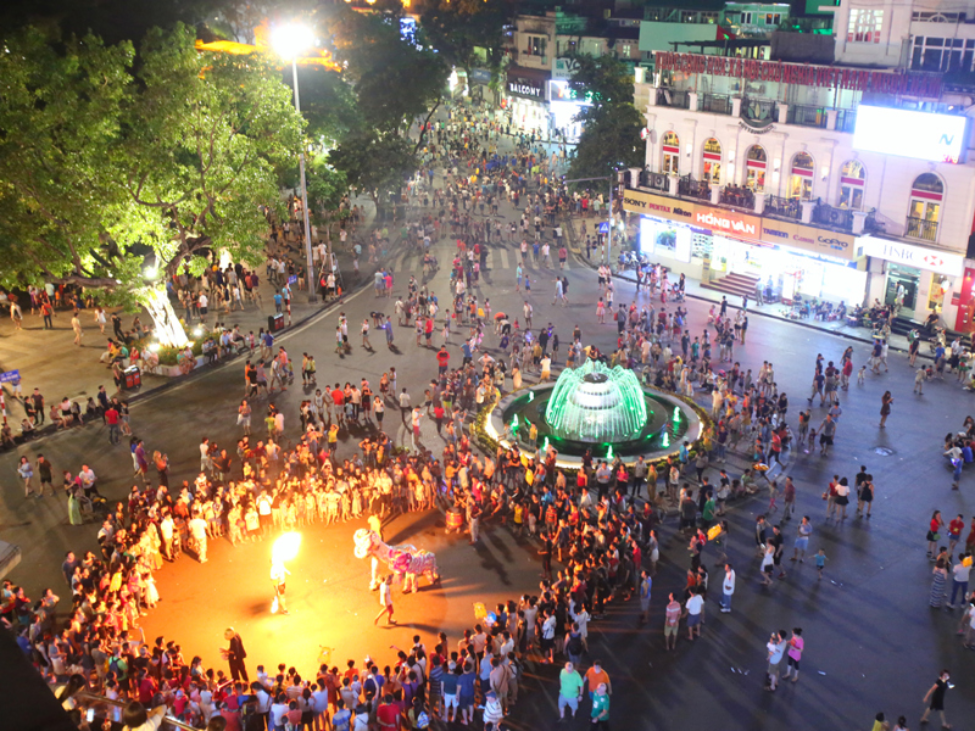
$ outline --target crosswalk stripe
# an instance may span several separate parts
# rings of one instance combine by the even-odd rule
[[[497,250],[499,251],[501,262],[501,268],[506,269],[510,268],[508,253],[506,249],[502,248]]]

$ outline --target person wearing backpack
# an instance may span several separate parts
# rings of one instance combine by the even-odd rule
[[[584,649],[582,635],[578,623],[573,622],[570,631],[566,634],[565,645],[566,652],[572,665],[577,667],[581,664],[581,660]]]

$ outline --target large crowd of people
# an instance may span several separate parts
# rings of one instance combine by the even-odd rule
[[[368,331],[382,328],[391,348],[393,326],[413,332],[432,373],[421,398],[389,368],[375,385],[367,381],[328,384],[313,355],[303,353],[300,371],[309,396],[301,401],[299,427],[286,429],[283,414],[263,397],[291,385],[298,362],[266,332],[242,342],[250,357],[244,367],[245,394],[236,407],[237,445],[201,440],[199,474],[179,485],[170,479],[167,457],[133,436],[131,450],[137,485],[106,516],[98,532],[99,553],[67,554],[61,570],[72,594],[70,610],[50,588],[35,602],[7,581],[3,589],[0,613],[18,631],[20,644],[76,715],[86,701],[73,699],[84,688],[123,704],[98,711],[132,730],[152,721],[159,709],[195,727],[252,731],[419,729],[448,720],[498,730],[517,702],[525,662],[560,665],[558,713],[576,715],[587,690],[593,728],[607,727],[613,684],[588,641],[589,623],[603,617],[610,602],[639,601],[641,623],[647,622],[661,544],[658,534],[666,516],[676,513],[681,544],[687,541],[686,580],[668,590],[662,620],[665,650],[701,637],[710,596],[731,613],[738,571],[728,559],[729,523],[722,518],[731,500],[768,490],[768,508],[756,519],[754,541],[763,585],[787,578],[786,526],[795,533],[792,561],[814,563],[820,579],[827,563],[824,551],[811,546],[812,517],[795,515],[796,486],[775,473],[782,463],[818,451],[826,457],[838,438],[839,393],[848,388],[853,371],[852,348],[835,363],[817,357],[809,400],[790,425],[790,399],[767,361],[754,374],[733,356],[747,342],[748,311],[716,303],[706,320],[692,325],[683,301],[684,279],[672,283],[659,265],[640,268],[638,286],[648,297],[616,304],[612,272],[601,266],[593,323],[616,323],[616,346],[605,353],[588,344],[580,326],[561,336],[527,299],[517,312],[497,312],[475,290],[492,243],[518,241],[518,291],[534,285],[528,263],[558,271],[565,249],[558,214],[598,215],[604,203],[597,194],[570,194],[554,181],[564,152],[545,153],[531,138],[519,138],[512,155],[496,147],[511,122],[493,113],[453,106],[427,130],[426,160],[404,193],[419,215],[399,233],[424,259],[424,275],[410,278],[390,317],[376,312],[361,325],[362,347],[371,348]],[[542,581],[518,598],[499,604],[458,638],[441,633],[432,648],[420,641],[379,663],[370,659],[298,670],[289,663],[252,666],[239,633],[227,630],[229,674],[215,658],[184,658],[177,639],[145,640],[138,621],[159,599],[154,575],[170,562],[207,559],[208,541],[225,536],[233,544],[316,523],[371,519],[374,525],[400,513],[435,509],[456,517],[473,544],[485,528],[529,537],[541,560]],[[529,431],[509,432],[493,451],[478,449],[467,428],[470,418],[504,391],[520,389],[527,379],[548,380],[556,367],[577,367],[590,357],[637,371],[645,383],[706,403],[714,424],[709,453],[684,444],[662,464],[586,458],[575,476],[559,470],[555,448],[543,448]],[[961,624],[971,645],[975,624],[967,584],[971,550],[953,558],[964,523],[961,515],[949,523],[950,547],[939,546],[944,523],[936,512],[929,531],[929,554],[935,565],[930,603],[939,608],[952,570],[951,607],[960,595],[968,607]],[[824,491],[826,519],[842,522],[852,498],[858,503],[853,519],[870,517],[877,486],[864,466],[852,486],[838,474]],[[783,662],[785,678],[798,681],[805,639],[799,627],[771,634],[765,688],[776,692]],[[433,242],[449,236],[458,247],[450,266],[450,299],[442,306],[429,283],[438,266],[429,253]],[[75,500],[98,496],[94,475],[88,467],[64,480]],[[970,439],[949,435],[945,445],[949,458],[964,463]],[[336,349],[348,353],[350,324],[342,313],[336,327]],[[421,436],[423,420],[432,420],[443,443],[435,452]],[[733,476],[724,468],[728,454],[737,452],[753,467]],[[392,295],[392,273],[380,269],[375,280],[376,296]],[[520,216],[507,226],[495,215],[502,200],[517,207]],[[355,434],[359,450],[339,455],[339,437]],[[371,261],[389,236],[378,229],[368,247]],[[568,280],[558,276],[553,306],[567,297]],[[407,427],[409,442],[395,443],[396,420]],[[221,301],[236,301],[228,272]],[[460,364],[445,346],[462,340]],[[586,246],[606,257],[598,236]],[[275,276],[286,286],[288,270],[275,266]],[[32,490],[35,465],[21,475]],[[187,317],[205,318],[198,301]]]

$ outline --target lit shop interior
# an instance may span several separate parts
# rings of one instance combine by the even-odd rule
[[[856,305],[862,301],[867,283],[867,272],[856,269],[856,263],[822,255],[807,254],[779,245],[743,241],[708,230],[643,215],[639,219],[639,246],[642,254],[678,273],[708,282],[733,274],[759,279],[766,293],[770,289],[773,299],[789,303],[799,294],[806,299],[813,298]]]

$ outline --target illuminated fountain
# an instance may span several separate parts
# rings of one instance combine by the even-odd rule
[[[597,443],[626,441],[638,437],[647,421],[647,407],[642,389],[634,372],[617,367],[611,369],[599,361],[589,359],[579,369],[567,369],[559,377],[548,401],[544,416],[554,435],[566,439]]]
[[[626,463],[632,463],[641,454],[648,460],[656,460],[677,452],[682,441],[686,440],[691,444],[700,439],[708,425],[707,417],[680,399],[642,385],[636,373],[618,366],[611,368],[601,361],[589,359],[579,368],[564,370],[554,385],[546,383],[520,390],[501,400],[484,422],[485,432],[489,438],[507,444],[516,443],[524,449],[546,448],[550,445],[558,449],[561,467],[575,468],[586,450],[591,450],[593,457],[611,460],[618,454]],[[530,441],[534,432],[535,442]]]

